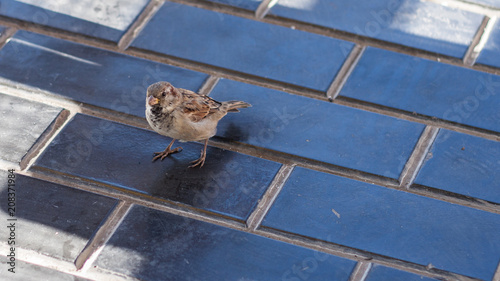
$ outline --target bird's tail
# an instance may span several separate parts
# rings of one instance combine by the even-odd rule
[[[226,101],[228,102],[223,102],[224,105],[227,106],[227,112],[239,112],[238,108],[246,108],[251,107],[251,104],[241,101]]]

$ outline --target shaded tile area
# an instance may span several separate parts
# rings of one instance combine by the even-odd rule
[[[441,129],[430,151],[430,155],[417,176],[415,183],[448,191],[482,199],[500,204],[500,142],[484,139],[477,137]]]
[[[209,0],[207,1],[224,4],[253,11],[257,10],[258,7],[262,1],[263,0]]]
[[[151,162],[154,152],[163,151],[171,140],[154,132],[140,129],[84,115],[77,115],[63,130],[34,165],[34,168],[47,168],[117,186],[137,192],[172,200],[239,219],[245,220],[251,212],[279,169],[281,164],[262,159],[216,148],[208,147],[205,165],[201,168],[188,168],[191,162],[199,157],[203,145],[196,143],[176,143],[176,147],[182,145],[183,151],[170,156],[162,161]]]
[[[15,82],[43,89],[73,100],[143,117],[145,109],[146,90],[149,85],[158,81],[166,80],[172,82],[175,86],[197,91],[208,75],[176,67],[136,58],[41,35],[20,30],[0,52],[0,77]]]
[[[34,23],[48,26],[86,35],[117,42],[147,4],[148,0],[129,1],[125,0],[97,1],[72,1],[70,5],[65,1],[61,0],[55,1],[21,0],[23,1],[2,1],[0,8],[0,15]]]
[[[54,120],[62,109],[10,96],[0,93],[0,129],[0,158],[15,163],[19,163],[22,158],[40,136]]]
[[[117,202],[117,200],[64,186],[35,179],[23,176],[17,175],[15,179],[16,207],[15,211],[16,225],[16,246],[35,251],[42,254],[72,262],[77,256]],[[0,178],[4,180],[0,184],[0,198],[1,202],[7,202],[8,195],[7,178],[7,172],[0,170]],[[0,214],[0,218],[4,221],[11,217],[7,204],[3,204]],[[10,230],[6,227],[1,227],[0,232],[1,237],[7,237]]]
[[[0,263],[3,265],[0,268],[0,275],[9,280],[16,281],[37,281],[41,280],[62,281],[84,281],[90,279],[87,279],[72,275],[61,272],[45,267],[40,266],[25,262],[16,259],[14,273],[7,270],[11,267],[7,264],[7,257],[2,255],[0,258]]]
[[[0,37],[6,29],[5,27],[1,26],[0,27]]]
[[[95,263],[98,267],[119,272],[143,280],[165,280],[165,275],[174,280],[298,280],[300,276],[309,278],[309,280],[347,280],[355,265],[354,261],[348,260],[247,233],[150,209],[135,205],[107,244]]]
[[[381,265],[373,264],[373,265],[368,274],[365,280],[368,281],[384,281],[388,280],[399,281],[433,281],[438,279],[430,278],[411,273],[392,268],[386,267]]]
[[[431,61],[375,48],[367,48],[365,52],[339,95],[360,100],[422,114],[481,128],[500,132],[500,96],[495,94],[500,90],[500,76]]]
[[[319,239],[423,265],[431,263],[436,268],[490,281],[500,260],[500,241],[497,237],[500,232],[500,215],[482,211],[404,192],[302,168],[296,168],[263,221],[263,227],[271,228]]]
[[[480,54],[476,62],[476,63],[488,65],[495,67],[500,68],[500,20],[497,19],[489,38],[483,49]]]
[[[400,44],[460,58],[464,55],[482,20],[481,15],[450,8],[439,4],[416,0],[378,0],[374,1],[360,0],[349,1],[335,0],[300,1],[292,0],[280,0],[276,6],[270,10],[272,14],[314,24]]]
[[[352,43],[275,25],[266,24],[261,22],[184,5],[176,3],[166,2],[133,43],[132,46],[241,72],[323,91],[327,89],[353,46]],[[204,46],[199,46],[202,41]]]
[[[221,80],[214,89],[210,95],[217,100],[242,100],[254,105],[236,114],[230,114],[219,123],[217,135],[223,137],[261,147],[304,157],[392,178],[398,178],[424,127],[423,125],[339,105],[229,80]]]

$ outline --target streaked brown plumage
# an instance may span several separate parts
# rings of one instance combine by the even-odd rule
[[[187,141],[197,141],[204,140],[204,147],[198,160],[191,162],[194,164],[189,167],[203,166],[206,156],[206,151],[208,139],[216,134],[216,128],[219,120],[229,112],[239,112],[238,108],[246,108],[252,105],[241,101],[235,101],[219,102],[205,95],[201,95],[188,90],[174,87],[168,82],[158,82],[149,86],[147,90],[146,105],[146,117],[148,122],[153,129],[160,134],[170,137],[173,139],[166,149],[162,152],[155,152],[154,162],[159,158],[162,160],[170,154],[181,151],[182,147],[171,148],[176,139],[182,142]]]

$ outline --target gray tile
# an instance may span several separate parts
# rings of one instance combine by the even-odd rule
[[[6,95],[0,93],[0,128],[0,158],[11,162],[18,163],[35,142],[53,121],[62,109]]]
[[[9,266],[7,257],[2,255],[0,258],[0,264],[2,265],[0,268],[0,276],[4,276],[2,277],[12,281],[38,281],[42,280],[61,281],[81,281],[90,280],[62,272],[30,263],[29,263],[18,260],[15,261],[15,265],[13,271],[9,271],[10,266]]]
[[[14,188],[16,201],[15,215],[11,217],[11,210],[7,209],[7,204],[3,204],[0,213],[0,219],[6,223],[8,219],[18,219],[15,221],[8,221],[15,224],[16,246],[35,251],[41,254],[68,261],[73,262],[111,210],[116,205],[117,200],[64,186],[23,176],[17,174]],[[0,200],[5,203],[12,190],[8,190],[7,183],[7,172],[0,170]],[[0,237],[8,237],[10,230],[3,226],[0,230]]]
[[[354,261],[314,251],[267,238],[150,209],[136,205],[129,213],[107,244],[95,263],[98,267],[114,271],[143,280],[225,280],[229,281],[241,280],[348,280],[355,265]]]

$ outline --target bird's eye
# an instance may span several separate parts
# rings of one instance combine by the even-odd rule
[[[166,92],[162,92],[162,97],[165,97],[166,96]]]

